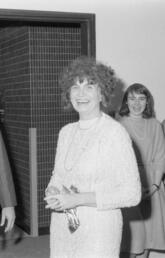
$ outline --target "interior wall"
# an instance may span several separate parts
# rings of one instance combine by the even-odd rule
[[[165,94],[164,79],[165,55],[164,47],[165,45],[165,2],[161,0],[78,0],[68,0],[46,0],[48,1],[33,0],[24,1],[18,0],[7,0],[0,3],[0,8],[11,9],[18,9],[41,10],[51,11],[72,12],[88,12],[96,14],[96,54],[98,59],[112,66],[120,77],[124,80],[126,87],[130,84],[136,82],[142,83],[149,88],[155,100],[155,106],[157,117],[161,122],[165,117],[165,105],[164,98]]]

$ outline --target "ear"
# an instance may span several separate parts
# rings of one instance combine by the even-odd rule
[[[101,93],[100,94],[99,99],[101,103],[103,98],[103,97]]]
[[[99,101],[102,102],[103,97],[100,87],[99,90]]]
[[[105,96],[101,95],[101,102],[102,106],[107,107],[107,104],[105,100]]]

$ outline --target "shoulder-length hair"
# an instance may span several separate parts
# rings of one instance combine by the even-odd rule
[[[119,111],[119,115],[122,116],[128,116],[130,111],[129,110],[127,103],[129,93],[130,94],[131,92],[131,94],[135,93],[140,94],[144,94],[146,97],[146,106],[142,114],[143,118],[148,118],[155,117],[154,106],[154,102],[153,97],[148,89],[143,85],[139,83],[135,83],[131,85],[130,85],[125,92],[123,98],[121,107]]]
[[[116,78],[113,69],[109,66],[105,65],[101,62],[97,62],[94,58],[83,56],[81,56],[70,63],[70,65],[64,69],[64,70],[59,78],[59,86],[61,87],[62,93],[62,102],[64,109],[69,110],[73,109],[70,99],[70,90],[77,80],[82,81],[86,78],[88,82],[92,82],[100,87],[102,96],[102,101],[101,106],[103,109],[108,107],[110,104],[110,100],[113,92],[116,85]]]

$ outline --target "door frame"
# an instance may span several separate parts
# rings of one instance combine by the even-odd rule
[[[0,9],[0,23],[7,23],[11,24],[11,22],[19,24],[26,24],[45,23],[43,24],[63,23],[67,24],[68,23],[79,23],[81,27],[82,31],[82,40],[83,52],[82,54],[93,57],[97,56],[96,55],[96,40],[95,19],[95,14],[93,13],[79,13],[67,12],[45,11],[34,10],[12,9]]]

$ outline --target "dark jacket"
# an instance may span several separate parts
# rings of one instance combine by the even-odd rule
[[[16,197],[15,192],[12,175],[11,169],[6,149],[2,135],[1,130],[0,132],[0,205],[3,209],[3,207],[8,207],[15,206],[16,204]]]

